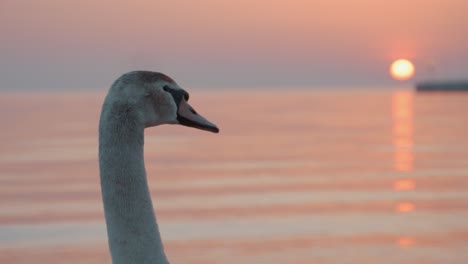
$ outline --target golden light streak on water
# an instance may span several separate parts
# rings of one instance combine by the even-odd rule
[[[412,237],[400,237],[397,242],[400,247],[407,248],[415,245],[416,243],[416,239]]]
[[[415,210],[415,204],[411,202],[401,202],[396,205],[395,210],[400,213],[406,213],[411,212]]]
[[[407,180],[399,180],[395,181],[393,185],[393,189],[397,191],[401,191],[414,190],[416,186],[416,184],[414,180],[410,179],[405,179]]]
[[[393,141],[395,152],[395,162],[394,166],[396,171],[410,171],[413,169],[414,155],[412,150],[413,146],[413,93],[410,91],[399,91],[394,93],[392,100],[393,133]]]

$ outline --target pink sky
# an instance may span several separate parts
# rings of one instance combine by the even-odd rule
[[[393,1],[363,0],[350,1],[346,0],[299,1],[251,0],[144,1],[88,0],[77,1],[43,0],[1,0],[0,5],[0,89],[17,88],[105,88],[122,72],[137,69],[145,69],[165,72],[186,86],[207,87],[262,86],[402,86],[401,82],[393,81],[387,71],[392,60],[401,57],[412,59],[416,67],[416,78],[402,84],[411,85],[413,81],[429,79],[459,79],[468,76],[468,20],[466,16],[468,2],[463,0],[397,0]]]

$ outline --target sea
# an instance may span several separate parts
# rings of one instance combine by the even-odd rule
[[[171,264],[213,264],[217,263],[366,264],[468,264],[468,92],[435,92],[419,93],[409,89],[253,89],[191,90],[190,104],[200,113],[220,128],[219,135],[174,124],[145,129],[145,160],[151,193],[166,252]],[[11,264],[42,263],[93,264],[111,263],[108,247],[100,190],[97,148],[98,122],[105,90],[73,92],[0,92],[0,263]]]

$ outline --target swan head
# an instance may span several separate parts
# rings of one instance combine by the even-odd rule
[[[124,108],[126,112],[132,112],[136,113],[138,121],[143,123],[144,127],[151,127],[163,124],[178,124],[216,133],[220,132],[217,126],[199,114],[188,104],[189,94],[183,89],[171,78],[159,72],[141,71],[135,71],[124,74],[116,80],[112,86],[106,99],[106,103],[119,105]]]

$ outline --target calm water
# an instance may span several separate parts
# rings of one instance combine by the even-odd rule
[[[145,152],[151,191],[162,234],[171,263],[256,263],[334,264],[351,263],[468,263],[468,93],[418,94],[408,91],[333,90],[295,91],[242,90],[238,91],[192,91],[191,103],[201,113],[222,128],[218,135],[179,126],[157,127],[146,131]],[[110,263],[100,193],[97,158],[97,122],[104,93],[2,93],[0,97],[0,263]]]

